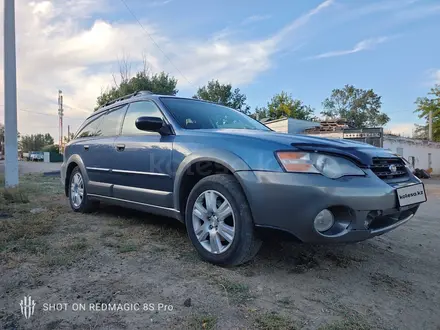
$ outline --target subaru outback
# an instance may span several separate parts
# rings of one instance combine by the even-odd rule
[[[238,265],[254,258],[261,244],[257,228],[269,228],[287,232],[300,241],[313,243],[356,242],[386,233],[411,219],[426,199],[424,185],[411,171],[400,157],[386,150],[348,140],[334,140],[307,136],[277,133],[247,115],[225,106],[200,100],[153,94],[149,92],[137,92],[107,103],[87,118],[65,150],[61,173],[61,180],[74,212],[90,212],[102,201],[177,219],[185,224],[190,240],[203,259],[218,265]]]

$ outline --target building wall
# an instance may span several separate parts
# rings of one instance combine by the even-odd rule
[[[429,143],[422,141],[407,139],[395,139],[384,137],[384,149],[387,149],[402,156],[412,163],[414,158],[414,168],[426,169],[425,170],[431,167],[433,171],[432,174],[440,174],[440,143]],[[429,158],[431,158],[431,164],[429,164]]]
[[[299,134],[303,133],[306,129],[320,126],[320,124],[316,122],[301,120],[290,118],[288,118],[288,133],[291,134]]]
[[[319,123],[304,120],[300,120],[291,118],[286,118],[277,120],[274,121],[266,122],[265,125],[278,132],[283,133],[296,134],[304,132],[305,129],[314,127],[319,126]]]
[[[285,120],[281,120],[272,122],[265,123],[265,125],[277,132],[284,133],[288,133],[288,121],[286,118]]]
[[[325,132],[321,134],[306,134],[309,136],[319,137],[333,139],[341,139],[343,138],[343,134],[341,130],[340,132]]]

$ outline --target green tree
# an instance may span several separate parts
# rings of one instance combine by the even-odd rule
[[[58,153],[59,151],[59,145],[57,144],[53,144],[51,145],[47,145],[42,148],[41,147],[41,151],[48,152],[54,152]]]
[[[255,110],[256,111],[249,116],[253,118],[253,119],[260,120],[264,119],[265,118],[269,118],[269,114],[267,109],[264,107],[256,107]]]
[[[427,140],[428,138],[428,125],[421,125],[415,124],[415,126],[413,132],[413,138],[418,139]]]
[[[267,107],[258,109],[260,115],[264,115],[271,119],[278,119],[284,117],[288,117],[303,120],[311,120],[313,116],[314,110],[309,106],[304,104],[301,100],[297,99],[293,99],[291,95],[283,91],[282,92],[273,96],[270,102],[268,102]]]
[[[23,152],[36,151],[41,151],[45,146],[49,146],[54,144],[54,140],[51,136],[51,135],[47,133],[48,134],[38,134],[26,135],[22,136],[20,142],[20,146]]]
[[[75,135],[75,133],[70,133],[70,135],[64,136],[63,141],[64,139],[64,143],[67,143],[73,140]]]
[[[44,142],[45,146],[49,145],[53,145],[54,144],[54,140],[52,136],[48,133],[47,132],[44,136]]]
[[[101,106],[112,100],[137,91],[144,90],[163,95],[176,95],[178,91],[176,88],[177,84],[177,79],[164,72],[152,75],[146,70],[139,72],[133,77],[129,78],[127,75],[121,74],[121,82],[102,93],[97,99],[97,106],[95,111]]]
[[[193,98],[205,100],[218,103],[232,108],[237,110],[246,114],[250,114],[250,107],[246,103],[246,95],[241,93],[239,88],[232,90],[232,84],[220,84],[217,80],[213,80],[209,81],[207,85],[199,88]]]
[[[433,141],[437,141],[440,142],[440,85],[436,83],[435,87],[431,88],[430,92],[428,93],[428,97],[419,97],[416,101],[417,109],[414,111],[418,113],[419,118],[423,118],[428,121],[430,111],[432,111],[433,124],[432,128],[433,136]],[[428,126],[420,126],[424,128],[425,135],[428,139]]]
[[[324,110],[320,114],[333,118],[343,118],[347,120],[349,124],[357,128],[384,126],[390,119],[385,113],[381,113],[381,97],[376,94],[372,89],[367,90],[355,88],[353,85],[345,85],[343,89],[334,89],[330,97],[325,99],[323,103],[322,102]]]

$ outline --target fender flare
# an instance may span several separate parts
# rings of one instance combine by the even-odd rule
[[[241,158],[237,155],[231,152],[226,150],[212,149],[202,149],[190,154],[184,158],[176,171],[173,189],[174,193],[174,208],[180,212],[180,188],[182,179],[188,168],[195,163],[205,161],[210,161],[218,163],[230,170],[233,173],[237,171],[250,171],[251,169],[247,163]]]
[[[67,170],[72,162],[76,163],[77,165],[80,169],[83,176],[84,183],[88,185],[89,179],[86,168],[81,158],[78,154],[72,154],[68,159],[66,163],[65,171],[65,182],[68,178],[67,177]]]

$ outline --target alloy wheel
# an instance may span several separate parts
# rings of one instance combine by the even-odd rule
[[[74,175],[71,182],[70,197],[72,204],[75,208],[79,208],[80,207],[83,200],[84,194],[84,182],[82,176],[79,172],[78,172],[74,174]]]
[[[214,190],[208,190],[201,193],[198,197],[194,205],[192,212],[192,218],[194,231],[197,238],[201,245],[208,251],[214,254],[224,253],[232,244],[235,234],[235,216],[230,202],[220,193]]]

